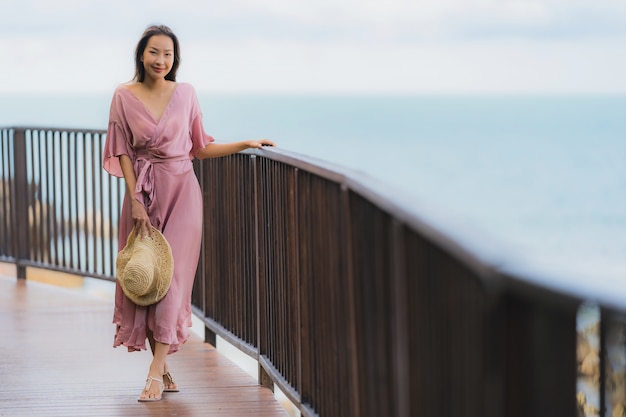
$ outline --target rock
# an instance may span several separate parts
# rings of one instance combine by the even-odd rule
[[[624,405],[625,404],[619,403],[613,408],[612,414],[611,412],[611,417],[626,417],[626,409]]]
[[[584,375],[592,378],[595,380],[599,379],[600,375],[600,371],[599,367],[600,365],[599,354],[597,350],[591,350],[583,360],[580,367],[580,372]]]
[[[592,349],[591,345],[588,340],[583,334],[579,332],[577,336],[577,361],[580,365],[584,359],[589,353]]]
[[[626,371],[620,369],[612,372],[610,368],[607,373],[607,380],[606,387],[607,393],[610,398],[610,403],[615,404],[620,404],[618,403],[626,404]]]
[[[578,392],[576,398],[577,396],[577,417],[586,417],[585,414],[584,410],[586,403],[586,397],[584,393],[582,392]]]
[[[600,413],[598,409],[595,407],[591,405],[586,405],[584,408],[585,417],[600,417]]]
[[[586,397],[583,392],[578,392],[576,398],[577,396],[577,417],[599,417],[599,410],[595,407],[587,403]]]

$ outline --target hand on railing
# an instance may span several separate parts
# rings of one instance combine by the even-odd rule
[[[246,145],[250,148],[261,148],[264,146],[276,146],[276,144],[272,141],[268,139],[261,139],[259,140],[251,140],[246,142]]]

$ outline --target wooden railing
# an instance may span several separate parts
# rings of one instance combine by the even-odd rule
[[[0,128],[0,174],[2,181],[0,185],[0,259],[11,260],[17,264],[19,276],[23,278],[27,266],[43,267],[100,278],[114,280],[114,260],[117,253],[117,221],[124,190],[124,182],[109,175],[102,170],[102,152],[105,132],[96,130],[29,128]]]
[[[592,415],[591,407],[577,400],[583,356],[577,324],[580,308],[588,297],[546,276],[512,272],[520,269],[481,236],[454,227],[366,176],[279,149],[249,151],[228,157],[194,162],[203,193],[205,217],[203,247],[193,292],[193,308],[207,327],[207,341],[214,343],[217,334],[259,362],[259,383],[280,387],[305,416],[560,416]],[[117,249],[117,218],[124,186],[101,170],[101,150],[105,132],[64,129],[8,128],[0,130],[0,221],[0,260],[16,262],[21,278],[29,265],[55,269],[112,280]],[[600,416],[616,410],[626,402],[625,359],[608,353],[614,350],[625,352],[624,309],[611,302],[595,299],[600,312],[596,374]]]

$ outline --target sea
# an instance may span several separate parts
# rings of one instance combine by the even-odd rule
[[[590,300],[596,298],[626,305],[626,95],[259,95],[198,93],[206,131],[220,141],[235,141],[254,138],[271,138],[282,149],[308,156],[351,170],[386,185],[405,200],[410,200],[426,219],[433,218],[453,235],[458,225],[471,235],[470,241],[504,253],[515,271],[530,275],[539,283],[545,280],[578,293],[589,293]],[[0,96],[0,126],[32,126],[106,129],[111,94],[6,94]]]

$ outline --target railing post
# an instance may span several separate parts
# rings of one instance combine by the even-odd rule
[[[344,218],[343,224],[342,237],[345,247],[346,266],[345,277],[347,283],[348,315],[346,318],[349,324],[348,348],[353,352],[350,356],[350,363],[345,363],[349,368],[348,381],[350,385],[348,401],[355,416],[362,415],[360,396],[360,389],[359,380],[360,374],[358,356],[359,349],[357,331],[357,324],[359,321],[356,304],[356,290],[353,261],[354,241],[352,237],[352,227],[350,219],[352,215],[349,189],[344,182],[341,186],[340,204],[342,212],[341,214]]]
[[[274,385],[270,376],[263,367],[261,363],[261,356],[265,353],[266,337],[265,331],[266,327],[264,311],[265,293],[265,288],[261,274],[260,255],[259,212],[262,203],[260,199],[258,181],[261,176],[257,174],[260,167],[256,155],[250,155],[253,177],[254,224],[255,256],[256,297],[257,305],[256,317],[257,317],[256,325],[257,339],[257,351],[258,373],[258,383],[274,392]]]
[[[392,321],[393,349],[393,363],[394,369],[392,373],[394,380],[395,396],[394,401],[397,416],[411,416],[410,401],[410,392],[411,388],[410,367],[409,335],[407,331],[410,327],[408,320],[407,291],[406,281],[407,277],[405,263],[405,250],[402,225],[399,221],[393,220],[390,231],[391,235],[390,257],[393,263],[392,286],[391,290],[393,301]]]
[[[264,331],[265,327],[264,304],[265,299],[263,282],[261,276],[261,272],[259,247],[260,243],[259,224],[259,211],[262,203],[260,201],[258,181],[260,177],[258,174],[259,166],[256,155],[250,155],[253,176],[253,180],[254,224],[254,242],[255,268],[256,292],[256,331],[257,335],[256,340],[257,358],[255,359],[259,362],[258,369],[258,380],[259,384],[264,385],[267,375],[260,363],[261,356],[264,352],[265,339],[265,335]]]
[[[204,342],[209,344],[215,347],[217,346],[216,341],[217,341],[217,337],[215,332],[208,327],[206,325],[204,331],[205,335]]]
[[[13,134],[14,150],[14,159],[13,163],[14,173],[14,185],[12,189],[14,205],[12,212],[14,229],[13,240],[15,246],[17,275],[18,279],[26,279],[26,268],[24,262],[29,259],[29,246],[30,226],[28,218],[28,192],[27,165],[25,129],[15,129]]]
[[[603,416],[607,415],[607,365],[608,363],[607,342],[609,326],[608,323],[609,319],[609,315],[605,308],[601,308],[600,311],[599,334],[599,415]]]
[[[505,415],[512,417],[534,416],[539,417],[567,417],[576,415],[576,315],[578,307],[574,300],[560,303],[554,299],[528,298],[510,292],[507,296],[506,315],[507,348],[506,357],[506,403]]]
[[[261,363],[259,361],[258,366],[258,381],[260,385],[274,392],[274,383],[271,377],[266,371],[263,367]]]

